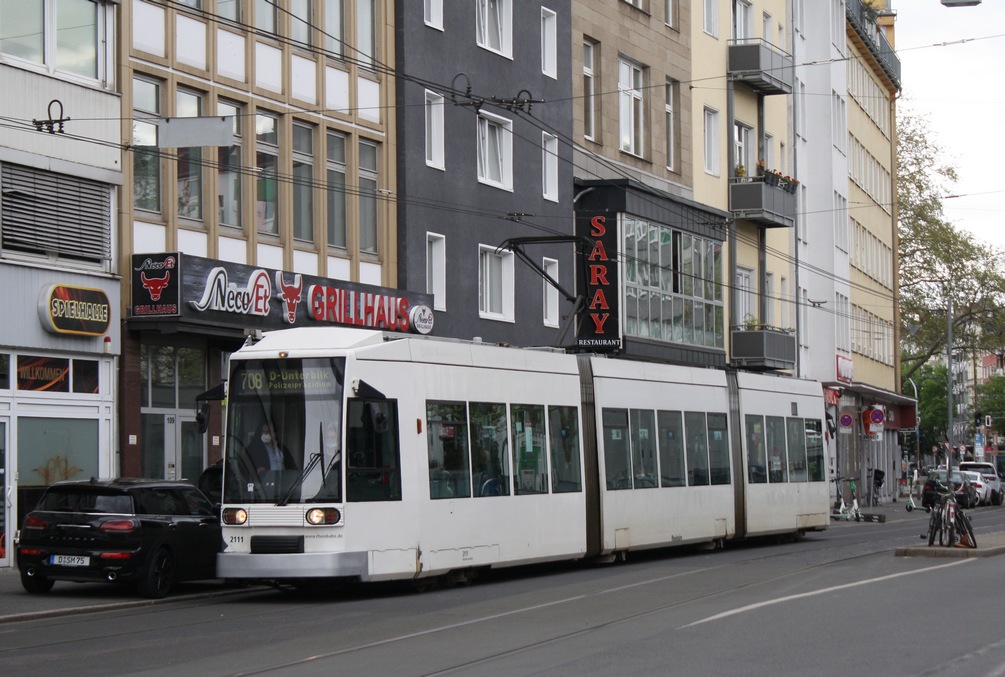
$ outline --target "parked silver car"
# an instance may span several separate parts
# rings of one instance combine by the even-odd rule
[[[988,488],[987,492],[988,499],[982,503],[989,505],[1002,505],[1003,501],[1003,497],[1001,481],[994,464],[988,462],[970,461],[964,461],[959,464],[960,471],[975,471],[981,474],[984,485]]]

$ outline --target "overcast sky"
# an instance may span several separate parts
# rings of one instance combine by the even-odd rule
[[[897,14],[895,29],[896,48],[902,64],[902,98],[897,110],[914,110],[928,115],[934,140],[945,151],[945,160],[958,168],[960,180],[950,193],[961,196],[944,200],[946,217],[960,228],[970,231],[979,239],[1005,250],[1005,86],[1005,0],[984,0],[974,7],[944,7],[939,0],[892,0]]]

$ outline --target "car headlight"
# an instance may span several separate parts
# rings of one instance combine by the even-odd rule
[[[324,508],[312,508],[306,512],[305,517],[308,524],[315,525],[330,525],[338,523],[341,517],[339,509],[330,507]]]

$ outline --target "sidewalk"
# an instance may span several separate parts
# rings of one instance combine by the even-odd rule
[[[906,508],[907,502],[906,497],[900,497],[897,502],[885,501],[878,506],[860,509],[864,516],[875,516],[873,520],[881,522],[904,521],[915,521],[918,526],[918,543],[894,549],[895,556],[918,557],[957,558],[990,557],[1005,554],[1005,532],[977,533],[978,548],[947,547],[936,545],[928,546],[927,539],[922,539],[920,534],[927,533],[929,514],[920,507],[920,499],[915,499],[915,509],[909,512]]]

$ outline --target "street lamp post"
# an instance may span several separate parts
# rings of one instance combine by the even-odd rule
[[[908,378],[908,381],[912,386],[914,393],[915,405],[914,403],[915,413],[915,446],[916,468],[915,473],[919,470],[922,464],[922,456],[920,446],[920,420],[918,396],[918,390],[913,378]],[[910,489],[909,491],[913,492],[914,473],[910,473],[908,480]]]
[[[947,484],[952,492],[952,450],[954,446],[954,420],[953,387],[953,369],[952,356],[953,340],[952,336],[953,316],[953,308],[952,297],[948,296],[947,326],[947,386],[948,417],[947,422]]]

